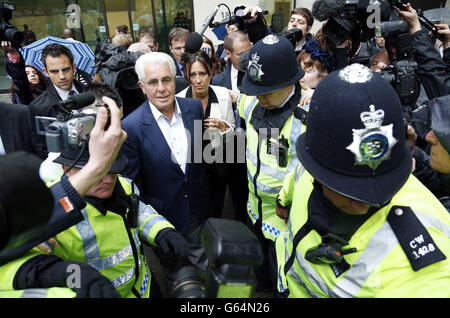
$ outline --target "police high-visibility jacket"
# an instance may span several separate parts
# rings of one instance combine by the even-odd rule
[[[139,293],[141,297],[149,297],[151,276],[145,256],[141,254],[139,237],[146,239],[150,244],[155,244],[154,239],[159,231],[164,228],[174,228],[164,217],[160,215],[149,205],[139,202],[139,213],[138,228],[131,228],[132,233],[138,256],[139,270],[136,282],[135,261],[133,254],[133,247],[129,239],[123,218],[119,214],[108,212],[104,215],[93,206],[87,202],[86,208],[82,212],[85,220],[55,236],[58,244],[53,250],[53,254],[64,259],[82,262],[89,264],[110,280],[122,297],[135,297],[132,290],[133,285],[135,292]],[[128,179],[119,176],[118,178],[127,195],[132,193],[131,184]]]
[[[14,290],[13,284],[16,274],[22,265],[32,258],[42,254],[42,252],[32,250],[23,256],[0,266],[0,298],[72,298],[76,297],[76,293],[68,288],[61,287],[28,289],[22,290]]]
[[[361,297],[365,298],[380,297],[450,297],[450,215],[437,199],[412,174],[388,205],[381,208],[368,218],[356,231],[342,249],[357,248],[356,252],[342,256],[349,265],[348,269],[339,271],[338,266],[327,264],[315,264],[305,259],[305,255],[308,250],[318,246],[322,241],[321,237],[314,229],[301,232],[308,218],[308,202],[313,189],[314,178],[300,165],[294,175],[296,180],[292,200],[288,225],[288,229],[277,238],[276,243],[278,270],[278,289],[283,292],[288,291],[290,297]],[[401,244],[402,235],[397,235],[393,229],[398,227],[393,219],[402,217],[403,211],[411,211],[423,228],[422,233],[405,244]],[[443,256],[439,260],[419,269],[413,270],[412,264],[434,254]],[[292,258],[294,237],[299,232],[299,242]],[[285,265],[289,260],[293,261],[285,276]],[[429,232],[431,239],[423,241]],[[410,224],[402,224],[404,230]],[[282,204],[289,203],[288,198]],[[411,207],[401,209],[395,207]]]
[[[259,138],[258,133],[250,122],[252,117],[252,113],[258,103],[258,99],[253,96],[248,96],[244,94],[239,94],[237,101],[237,106],[241,117],[245,119],[247,129],[246,134],[246,139],[247,143],[246,154],[248,185],[249,189],[248,210],[248,215],[254,224],[262,216],[262,232],[266,238],[273,240],[284,230],[286,230],[286,225],[283,219],[279,218],[276,214],[276,197],[282,186],[284,177],[298,165],[299,161],[296,154],[295,143],[299,135],[305,131],[307,127],[292,113],[287,120],[279,133],[279,138],[284,137],[288,142],[287,163],[286,167],[279,167],[276,156],[272,153],[268,153],[268,143],[266,138]],[[270,144],[278,144],[279,141],[271,137]]]

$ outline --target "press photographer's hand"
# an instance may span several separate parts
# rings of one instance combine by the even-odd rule
[[[121,127],[121,112],[114,101],[110,98],[104,96],[102,99],[104,103],[108,105],[110,116],[110,125],[106,131],[105,126],[108,120],[108,110],[104,107],[99,107],[97,115],[95,125],[90,134],[89,143],[89,149],[90,157],[88,163],[76,174],[69,177],[69,181],[81,196],[85,195],[87,191],[101,179],[108,172],[115,160],[120,150],[123,143],[127,139],[127,134]]]
[[[401,10],[396,7],[395,8],[396,11],[399,15],[402,18],[409,24],[409,28],[410,34],[412,34],[420,30],[421,30],[421,25],[418,16],[417,11],[409,4],[411,3],[407,3],[405,6],[406,10]]]

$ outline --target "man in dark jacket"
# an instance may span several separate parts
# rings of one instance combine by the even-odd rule
[[[447,69],[447,67],[440,55],[434,48],[433,42],[425,30],[422,29],[417,13],[408,3],[403,11],[397,9],[398,14],[409,23],[409,31],[412,36],[412,45],[415,50],[415,59],[418,65],[417,73],[428,97],[429,100],[440,96],[446,95],[450,93],[450,74]]]

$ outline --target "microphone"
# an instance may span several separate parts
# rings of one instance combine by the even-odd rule
[[[213,20],[219,9],[219,6],[216,6],[212,12],[210,14],[205,20],[199,33],[200,35],[204,35],[203,34],[207,28]]]
[[[186,38],[185,45],[185,51],[189,53],[194,53],[200,50],[203,43],[203,38],[200,34],[196,32],[193,32],[189,34],[190,35]]]
[[[87,92],[79,94],[70,97],[63,101],[61,101],[57,104],[65,110],[69,112],[88,106],[95,102],[95,97],[93,93],[91,92]]]

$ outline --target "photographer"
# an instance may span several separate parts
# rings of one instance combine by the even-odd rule
[[[111,123],[108,129],[104,129],[109,116],[105,108],[99,108],[95,125],[90,135],[89,146],[93,150],[88,162],[77,174],[63,179],[50,188],[51,194],[38,175],[39,159],[27,153],[11,153],[1,159],[0,181],[0,215],[2,219],[0,234],[0,297],[120,297],[110,282],[91,267],[79,262],[64,261],[56,257],[44,255],[30,249],[69,227],[81,221],[83,217],[80,211],[84,208],[85,203],[81,197],[85,195],[91,187],[101,180],[111,167],[127,135],[120,127],[120,111],[111,99],[106,98],[102,100],[110,107]],[[78,281],[69,286],[70,278],[73,271],[67,271],[74,266],[79,270],[80,276]],[[72,288],[74,292],[65,287]]]
[[[423,29],[418,18],[417,12],[409,3],[405,5],[406,10],[395,9],[399,15],[401,17],[409,24],[409,32],[412,36],[412,46],[415,50],[415,59],[418,65],[417,73],[428,97],[430,99],[449,94],[450,92],[450,74],[447,69],[446,65],[435,48],[432,40]],[[448,35],[442,31],[441,34],[445,35],[444,40],[446,46],[448,47]],[[444,28],[440,29],[445,30]]]

